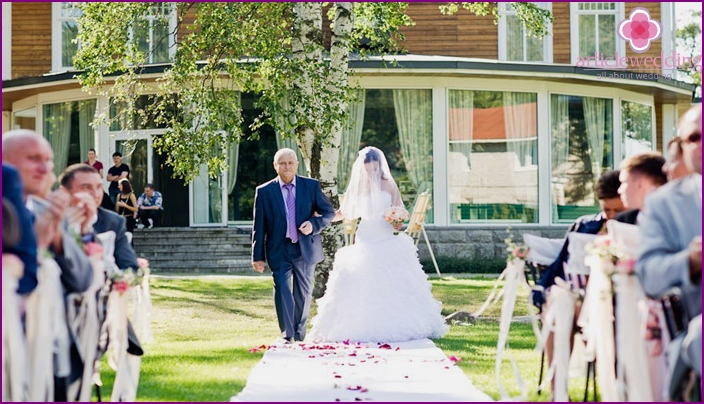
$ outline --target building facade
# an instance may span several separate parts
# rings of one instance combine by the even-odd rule
[[[426,220],[442,254],[499,256],[505,227],[560,237],[566,225],[582,214],[599,211],[593,190],[596,178],[629,155],[646,150],[660,150],[675,134],[678,116],[691,105],[693,86],[675,80],[675,69],[665,63],[634,66],[637,62],[675,54],[674,3],[537,3],[553,12],[551,35],[539,40],[527,34],[512,10],[502,4],[498,25],[491,16],[479,17],[461,11],[453,16],[442,16],[436,3],[411,3],[407,11],[417,25],[404,28],[406,55],[396,56],[397,64],[392,66],[376,58],[349,61],[362,89],[357,102],[350,106],[351,124],[344,134],[339,159],[340,190],[344,190],[347,173],[360,147],[374,144],[385,151],[407,206],[411,206],[418,192],[429,191],[433,194],[432,210]],[[173,176],[163,157],[152,148],[152,141],[167,129],[148,125],[129,135],[106,125],[93,129],[89,124],[96,114],[114,114],[107,99],[83,93],[74,77],[70,60],[76,49],[76,10],[67,3],[3,3],[3,133],[14,128],[31,128],[47,137],[55,149],[57,169],[85,160],[88,148],[96,148],[99,160],[111,167],[113,151],[121,151],[132,170],[132,182],[138,191],[149,181],[164,194],[166,227],[233,226],[247,228],[251,224],[254,186],[275,176],[270,160],[277,148],[287,144],[272,128],[264,128],[260,141],[243,141],[233,149],[229,170],[216,179],[208,179],[205,168],[197,179],[187,184]],[[643,7],[661,24],[662,34],[645,53],[635,53],[617,33],[617,26],[637,7]],[[163,72],[175,47],[163,42],[146,74],[156,78]],[[145,43],[170,27],[148,19],[134,35]],[[245,126],[259,113],[254,108],[255,94],[241,94]],[[615,68],[607,63],[612,56],[634,62],[627,68]],[[479,236],[482,250],[466,252],[465,242]],[[155,13],[170,13],[168,6],[155,7]],[[245,158],[241,156],[268,156],[264,159]]]

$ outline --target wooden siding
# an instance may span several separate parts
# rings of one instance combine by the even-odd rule
[[[14,79],[32,76],[39,76],[51,71],[52,63],[52,3],[31,3],[13,2],[12,7],[12,71],[10,76]]]
[[[571,62],[571,54],[570,23],[570,3],[564,3],[552,2],[552,13],[553,17],[552,30],[553,52],[553,63],[570,64]]]
[[[625,2],[625,18],[628,18],[632,10],[636,7],[641,7],[645,8],[649,11],[651,19],[661,21],[661,7],[660,3],[627,2]],[[659,40],[652,41],[649,49],[642,53],[637,53],[633,51],[628,43],[626,45],[626,56],[629,58],[637,58],[641,60],[648,57],[652,58],[661,56],[662,48],[662,42],[660,38]],[[651,68],[645,69],[630,65],[630,70],[634,70],[638,69],[638,71],[656,73],[662,74],[662,68],[653,67],[653,62],[648,63]]]
[[[415,26],[405,27],[401,30],[406,38],[402,45],[406,51],[415,54],[453,56],[494,59],[498,59],[498,28],[492,16],[478,17],[467,11],[462,9],[452,16],[443,15],[438,8],[441,3],[410,3],[407,10],[408,15],[416,22]]]

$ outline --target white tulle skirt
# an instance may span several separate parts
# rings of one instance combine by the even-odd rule
[[[441,303],[433,298],[430,285],[418,259],[417,248],[412,239],[402,232],[394,236],[392,227],[382,220],[363,220],[358,228],[355,244],[342,248],[336,253],[333,269],[330,274],[325,295],[317,300],[318,312],[311,322],[312,328],[307,339],[312,341],[399,342],[418,339],[442,337],[448,329],[441,314]]]

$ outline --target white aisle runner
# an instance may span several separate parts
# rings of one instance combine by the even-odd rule
[[[355,344],[333,343],[312,344],[296,343],[288,345],[277,343],[269,347],[262,359],[253,369],[242,392],[230,400],[248,402],[255,401],[284,402],[339,401],[389,401],[402,402],[425,401],[430,402],[465,401],[493,401],[488,395],[475,388],[459,367],[428,339],[400,343],[384,344],[369,343]]]

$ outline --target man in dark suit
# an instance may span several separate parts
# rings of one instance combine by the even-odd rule
[[[295,151],[285,148],[278,150],[274,157],[274,168],[278,174],[277,178],[257,187],[255,197],[254,220],[252,234],[252,265],[255,271],[263,274],[265,258],[272,272],[275,291],[274,297],[279,327],[286,341],[301,341],[305,339],[307,318],[309,314],[314,281],[315,265],[324,259],[320,232],[328,225],[335,215],[334,209],[323,193],[317,180],[296,175],[299,163]]]
[[[119,269],[125,269],[130,267],[134,270],[138,269],[137,257],[126,235],[126,224],[124,218],[116,213],[102,208],[98,208],[96,218],[94,218],[93,229],[98,234],[113,230],[116,234],[114,254],[115,261]],[[80,192],[87,192],[92,196],[98,206],[102,203],[104,192],[102,186],[102,180],[97,170],[90,166],[85,164],[75,164],[66,168],[62,174],[60,180],[63,187],[73,194]]]

